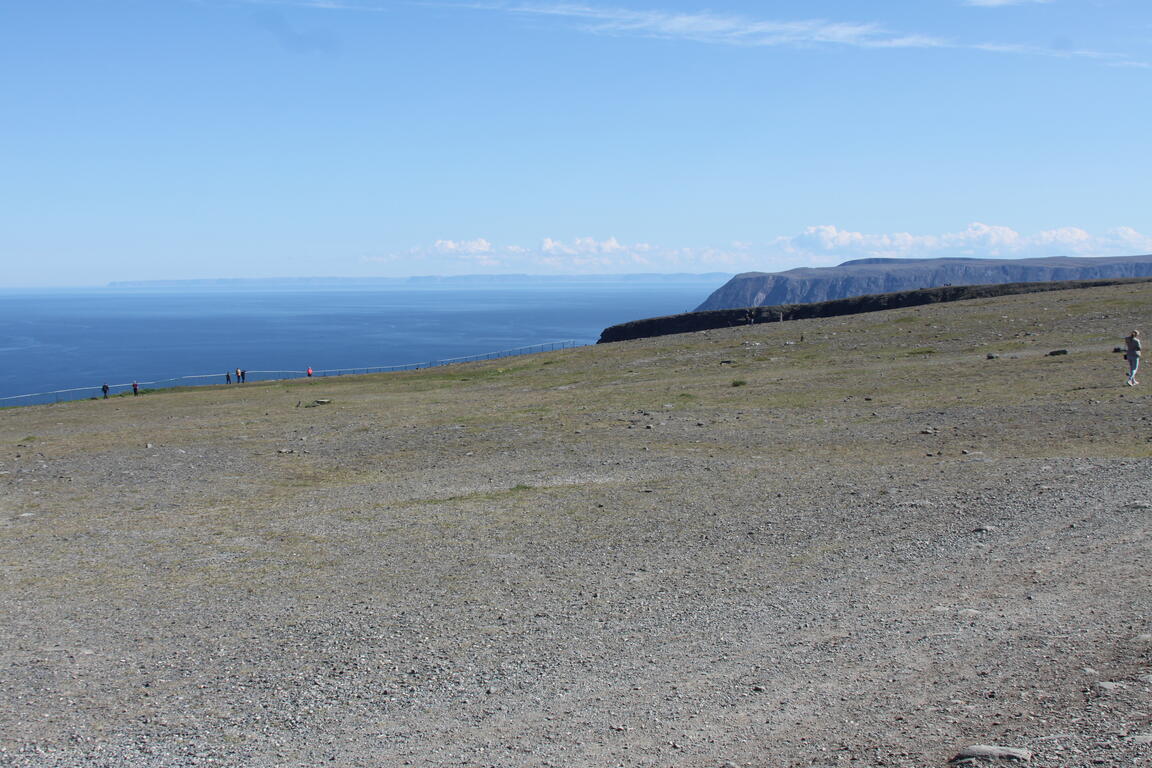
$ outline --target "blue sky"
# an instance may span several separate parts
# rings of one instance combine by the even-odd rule
[[[1152,252],[1152,87],[1152,4],[1144,0],[764,0],[628,0],[560,2],[333,0],[5,0],[0,15],[0,287],[101,284],[113,280],[225,277],[748,271],[825,265],[863,256],[975,256],[1110,255]]]

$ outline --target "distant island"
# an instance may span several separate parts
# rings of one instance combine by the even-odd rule
[[[519,285],[549,283],[609,283],[635,281],[674,283],[688,283],[712,279],[719,281],[730,279],[733,273],[652,273],[568,275],[496,274],[477,274],[444,276],[378,277],[351,278],[347,277],[247,278],[189,279],[122,281],[107,283],[109,289],[201,289],[250,290],[356,289],[442,286],[455,287],[494,285]]]
[[[872,258],[849,261],[834,267],[818,268],[800,268],[774,273],[752,272],[736,275],[698,306],[696,311],[702,311],[776,305],[805,304],[858,296],[949,286],[1131,278],[1152,276],[1152,254],[1123,257],[1062,257],[1019,259],[944,258],[920,259]]]

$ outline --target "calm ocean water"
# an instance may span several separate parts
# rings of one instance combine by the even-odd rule
[[[555,341],[594,343],[603,327],[630,320],[691,310],[725,281],[715,275],[691,279],[570,282],[526,282],[514,284],[424,285],[374,289],[96,289],[61,292],[11,291],[0,293],[0,397],[72,388],[154,381],[185,375],[213,374],[219,377],[181,383],[222,383],[226,369],[298,371],[393,366],[487,353]],[[95,390],[43,398],[0,400],[0,406],[93,396]]]

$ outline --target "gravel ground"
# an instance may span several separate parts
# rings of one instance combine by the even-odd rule
[[[942,766],[971,744],[1026,749],[1036,766],[1134,766],[1152,763],[1152,659],[1147,532],[1152,500],[1152,407],[1144,389],[1128,389],[1109,349],[1150,304],[1152,288],[1130,286],[685,335],[414,374],[236,387],[0,411],[0,766],[180,766]]]

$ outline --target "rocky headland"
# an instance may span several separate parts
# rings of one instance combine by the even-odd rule
[[[805,304],[863,295],[899,292],[955,285],[1114,279],[1152,276],[1152,255],[1123,257],[1059,257],[1019,259],[935,258],[931,259],[875,258],[849,261],[835,267],[819,268],[799,268],[777,273],[754,272],[737,275],[707,298],[696,310],[701,311],[772,305]]]
[[[611,326],[602,331],[599,343],[605,343],[747,325],[805,319],[839,317],[906,307],[998,296],[1118,285],[1127,282],[1148,282],[1151,278],[1125,279],[950,286],[852,297],[814,303],[743,307],[732,309],[706,310],[652,318],[645,318]]]

